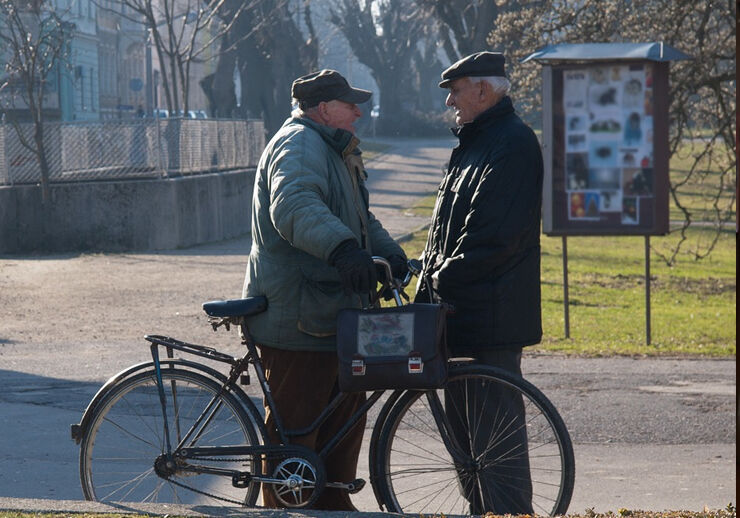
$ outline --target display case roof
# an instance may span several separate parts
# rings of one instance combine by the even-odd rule
[[[646,60],[662,62],[691,59],[693,58],[677,49],[661,42],[649,42],[645,43],[591,43],[547,45],[524,58],[521,62],[526,62],[531,60],[538,61],[602,61],[625,60]]]

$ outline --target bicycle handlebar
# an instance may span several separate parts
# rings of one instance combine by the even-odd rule
[[[403,292],[404,297],[408,298],[403,290],[411,281],[414,276],[418,276],[422,269],[422,265],[420,261],[413,259],[407,261],[408,270],[403,279],[394,279],[390,263],[385,258],[378,256],[372,256],[373,260],[375,264],[383,267],[385,271],[384,279],[380,282],[383,284],[383,290],[390,288],[393,294],[396,304],[399,306],[403,305],[400,296]]]

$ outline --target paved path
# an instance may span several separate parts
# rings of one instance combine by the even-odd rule
[[[77,422],[85,405],[106,377],[135,362],[146,361],[148,352],[139,337],[148,332],[159,332],[218,347],[237,355],[240,349],[233,334],[210,332],[199,308],[203,299],[238,297],[249,240],[239,239],[180,250],[156,253],[0,258],[0,473],[0,508],[72,511],[90,509],[121,510],[82,504],[77,472],[77,447],[69,438],[69,423]],[[523,366],[525,375],[545,392],[561,412],[574,440],[577,465],[576,487],[570,511],[578,514],[590,507],[599,512],[624,508],[650,510],[719,508],[736,501],[736,360],[579,359],[527,354]],[[450,141],[439,141],[394,141],[396,148],[369,163],[372,210],[397,237],[426,223],[403,210],[436,189]],[[249,512],[248,516],[344,516],[348,513]],[[369,487],[356,497],[357,506],[365,512],[378,510]],[[174,508],[136,509],[182,515],[186,510]],[[231,509],[200,509],[210,514],[240,514]]]
[[[398,237],[428,224],[430,217],[414,215],[408,210],[428,195],[436,193],[440,181],[454,141],[450,139],[423,140],[385,139],[377,141],[392,147],[389,151],[374,160],[369,161],[366,165],[369,171],[368,186],[372,211],[392,235]]]

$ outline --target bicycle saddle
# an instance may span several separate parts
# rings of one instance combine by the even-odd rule
[[[214,317],[235,317],[255,315],[264,311],[267,307],[267,300],[265,296],[257,296],[241,299],[214,301],[205,302],[202,306],[207,315]]]

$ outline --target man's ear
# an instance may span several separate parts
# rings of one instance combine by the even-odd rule
[[[479,92],[479,99],[483,102],[489,101],[495,97],[492,85],[488,81],[484,80],[480,80],[478,83],[480,89]]]
[[[480,100],[483,104],[488,106],[492,106],[498,103],[503,97],[502,95],[498,94],[494,91],[493,85],[484,79],[479,82],[481,88],[480,93]]]
[[[318,114],[321,120],[325,125],[329,118],[329,116],[328,103],[323,101],[317,105],[317,108]]]

